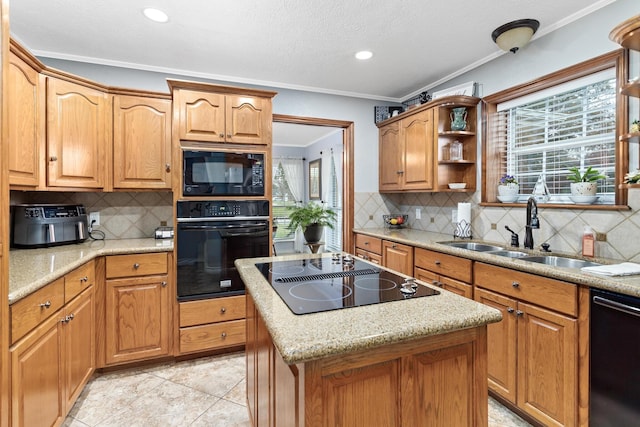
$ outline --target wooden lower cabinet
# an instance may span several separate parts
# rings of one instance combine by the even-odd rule
[[[488,422],[486,368],[486,326],[421,339],[304,363],[290,365],[285,363],[271,340],[264,323],[249,296],[247,302],[247,398],[254,427],[271,426],[285,427],[348,426],[412,426],[486,426]]]
[[[414,250],[413,246],[406,245],[390,241],[384,240],[382,242],[382,265],[388,268],[409,276],[413,276],[414,262]]]
[[[95,369],[95,313],[94,288],[90,287],[63,308],[45,320],[10,349],[12,374],[11,378],[12,426],[19,427],[28,427],[59,426],[64,420],[66,415]]]
[[[381,239],[362,234],[355,234],[355,255],[363,259],[382,266],[382,241]]]
[[[245,295],[239,296],[225,297],[185,302],[179,304],[180,315],[179,342],[179,354],[184,354],[229,347],[245,345]]]
[[[497,288],[492,290],[476,287],[474,300],[502,311],[503,318],[501,322],[489,325],[487,335],[489,389],[546,426],[578,426],[579,369],[578,350],[578,319],[572,313],[577,312],[577,291],[575,285],[490,265],[476,263],[476,281],[478,286]],[[541,307],[545,303],[558,305],[564,313]],[[555,302],[549,302],[549,289],[555,289]]]
[[[417,279],[442,288],[468,298],[473,299],[473,287],[471,283],[472,273],[472,262],[471,260],[437,252],[421,248],[415,248],[414,260],[415,266],[413,275]]]

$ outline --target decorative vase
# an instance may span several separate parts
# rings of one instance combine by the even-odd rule
[[[571,196],[595,196],[597,192],[597,182],[578,182],[576,183],[570,183]]]
[[[318,243],[322,239],[324,228],[323,226],[316,223],[308,225],[304,230],[303,233],[306,243]]]
[[[467,117],[467,112],[465,107],[459,107],[457,108],[453,108],[450,114],[451,126],[451,130],[456,131],[460,131],[465,129],[467,125],[466,121]]]
[[[516,198],[519,194],[519,184],[508,183],[510,184],[502,185],[498,185],[498,195],[503,197]]]

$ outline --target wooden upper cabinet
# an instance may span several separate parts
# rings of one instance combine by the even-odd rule
[[[113,169],[114,189],[171,189],[171,101],[167,99],[160,99],[137,96],[113,95],[113,152],[114,158]]]
[[[399,123],[395,122],[380,128],[379,135],[379,190],[397,190],[401,188],[402,167],[402,155],[399,136]]]
[[[44,178],[40,169],[44,165],[45,147],[45,81],[42,75],[19,57],[11,51],[9,58],[7,93],[9,106],[7,119],[9,134],[9,183],[13,186],[36,187],[44,185]]]
[[[214,142],[270,145],[272,121],[271,99],[262,97],[213,93],[192,90],[178,89],[174,94],[174,99],[178,104],[180,118],[179,129],[179,139],[186,140],[208,142]]]
[[[104,92],[77,84],[54,78],[48,76],[47,83],[47,141],[48,187],[104,188],[106,172],[111,163],[108,159],[110,152],[110,126],[107,128],[108,98]]]

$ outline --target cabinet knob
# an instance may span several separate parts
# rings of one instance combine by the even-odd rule
[[[74,319],[75,317],[76,316],[72,313],[67,316],[69,320],[70,321]]]
[[[397,246],[394,242],[394,245],[393,243],[391,247],[394,249],[398,248],[397,247]]]
[[[86,282],[88,281],[88,277],[86,276],[80,279],[81,282]]]
[[[161,284],[162,287],[166,287],[167,286],[167,282],[166,281],[162,281]]]
[[[229,139],[233,137],[232,136],[231,134],[227,134],[227,138]]]
[[[58,160],[57,156],[51,156],[50,159],[51,162],[56,161]]]
[[[370,245],[369,244],[368,240],[367,242],[364,242],[365,247],[366,246]]]
[[[441,265],[441,261],[437,260],[434,262],[436,266],[437,264],[438,266]]]
[[[224,307],[223,306],[220,310],[220,311],[223,315],[226,311],[226,308]]]
[[[140,264],[138,263],[134,263],[133,266],[133,268],[137,270],[140,266]]]
[[[38,305],[42,308],[46,308],[46,309],[50,308],[51,304],[51,302],[49,301],[45,301],[47,302],[41,303]]]
[[[512,287],[515,288],[519,288],[520,285],[519,282],[515,281],[512,282]]]
[[[517,316],[523,316],[524,314],[524,312],[520,310],[517,310],[516,313]]]
[[[168,162],[166,165],[165,163],[165,168],[166,172],[170,172],[171,170],[171,166]]]
[[[405,172],[401,170],[397,171],[398,176],[399,175],[401,175]]]
[[[226,332],[222,332],[221,336],[223,339],[226,338],[227,334]]]
[[[507,310],[508,313],[513,313],[515,311],[514,308],[510,307],[508,307]]]

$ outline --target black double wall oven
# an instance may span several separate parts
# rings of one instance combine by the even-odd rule
[[[235,259],[269,256],[270,245],[269,232],[269,200],[227,200],[223,201],[211,200],[188,200],[177,202],[177,279],[178,301],[184,301],[244,294],[244,285],[234,265]]]

